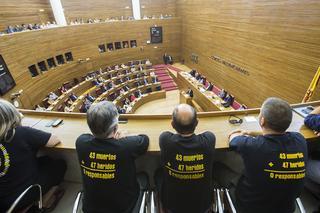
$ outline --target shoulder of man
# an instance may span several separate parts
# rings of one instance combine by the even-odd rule
[[[170,138],[175,135],[175,134],[169,131],[164,131],[166,132],[162,132],[159,137],[159,141],[160,149],[164,147],[167,143],[170,143]]]
[[[216,138],[213,132],[209,131],[206,131],[202,133],[198,135],[198,136],[202,137],[206,139],[206,143],[207,142],[210,144],[215,144],[216,140]]]
[[[93,140],[94,138],[95,137],[91,134],[83,134],[79,136],[76,140],[76,147],[82,144],[84,144]]]

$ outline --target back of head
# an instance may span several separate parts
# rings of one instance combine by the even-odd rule
[[[267,128],[277,132],[284,132],[287,130],[291,123],[292,119],[292,113],[290,105],[285,101],[279,98],[272,97],[267,99],[266,99],[263,104],[261,109],[260,116],[264,118],[265,124],[264,123],[265,128]]]
[[[119,115],[116,107],[112,102],[106,101],[102,101],[102,102],[95,104],[92,105],[89,109],[87,113],[87,122],[90,129],[93,134],[96,138],[104,139],[108,137],[117,127],[118,123],[118,119]]]
[[[194,132],[196,127],[198,123],[197,116],[197,114],[194,108],[189,105],[185,104],[181,104],[177,106],[176,106],[173,112],[172,117],[172,125],[175,130],[180,134],[191,134]]]
[[[20,125],[21,125],[21,118],[20,114],[16,108],[9,102],[5,100],[1,99],[0,100],[0,141],[7,141],[7,136],[10,131],[11,130]]]

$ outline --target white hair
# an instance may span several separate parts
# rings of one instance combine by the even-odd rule
[[[8,133],[10,130],[14,130],[15,128],[16,127],[21,125],[21,120],[22,118],[20,114],[16,108],[9,102],[3,99],[0,99],[0,141],[6,141],[7,138],[6,137]]]
[[[91,131],[96,138],[106,138],[113,132],[115,128],[118,124],[118,119],[119,115],[116,106],[111,102],[107,101],[103,101],[96,104],[93,104],[89,109],[87,113],[87,123]]]

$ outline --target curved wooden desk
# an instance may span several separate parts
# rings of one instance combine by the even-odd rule
[[[56,149],[75,149],[75,142],[78,136],[84,133],[91,133],[86,122],[86,114],[80,113],[39,112],[37,112],[30,110],[19,110],[24,114],[23,125],[31,126],[38,129],[56,134],[63,142],[57,146]],[[224,149],[228,148],[228,134],[233,130],[240,128],[255,131],[259,131],[260,127],[257,120],[251,122],[246,120],[247,116],[254,117],[256,120],[260,109],[252,109],[247,110],[224,112],[206,112],[198,113],[199,124],[196,130],[196,133],[209,130],[215,133],[216,137],[216,149]],[[127,123],[122,123],[119,125],[120,129],[128,132],[129,133],[142,133],[147,134],[150,138],[149,152],[158,152],[159,148],[158,139],[161,132],[169,130],[170,131],[174,131],[171,126],[171,115],[142,115],[126,114],[119,117],[122,119],[127,119]],[[307,140],[316,138],[313,132],[304,125],[304,118],[293,111],[293,120],[291,126],[289,127],[289,131],[297,131],[304,135]],[[230,115],[236,115],[244,119],[244,122],[240,125],[233,125],[228,122]],[[46,124],[56,118],[64,119],[63,124],[58,127],[46,127]],[[320,101],[304,104],[292,106],[320,105]]]
[[[136,100],[133,105],[129,113],[134,113],[138,108],[146,103],[150,102],[155,100],[162,99],[166,98],[166,92],[163,90],[159,91],[155,91],[147,94],[144,94],[141,98],[137,99]]]
[[[115,105],[119,106],[123,106],[122,101],[126,100],[125,99],[130,97],[130,95],[135,93],[136,91],[141,90],[142,93],[146,93],[146,91],[149,87],[151,90],[155,90],[157,88],[155,87],[161,86],[161,83],[148,83],[150,84],[142,85],[138,87],[133,88],[116,98],[113,102]],[[136,98],[135,101],[137,100]],[[133,102],[132,104],[134,104]]]

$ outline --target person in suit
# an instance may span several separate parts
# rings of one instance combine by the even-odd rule
[[[220,98],[224,100],[227,95],[228,95],[227,90],[226,92],[223,88],[218,95]]]
[[[100,84],[97,79],[94,79],[92,82],[93,85],[95,86],[99,86]]]
[[[189,87],[186,93],[188,95],[192,98],[193,96],[193,90],[190,88]]]
[[[71,95],[69,97],[73,102],[77,100],[78,97],[73,93],[71,93]]]
[[[196,71],[197,70],[193,69],[190,71],[190,75],[194,77],[195,77],[196,73]]]
[[[146,77],[144,77],[143,80],[143,84],[146,85],[148,84],[148,81]]]
[[[213,85],[210,81],[208,85],[206,88],[207,91],[212,91],[213,89]]]
[[[95,98],[88,93],[87,93],[85,97],[85,99],[86,99],[92,103],[95,101]]]
[[[224,100],[224,103],[223,101],[222,105],[227,108],[228,107],[232,106],[232,105],[234,101],[234,96],[230,95],[229,93]]]
[[[168,57],[167,53],[164,53],[163,58],[164,65],[165,63],[167,66],[168,62]]]
[[[140,88],[139,91],[138,89],[135,93],[135,97],[137,98],[140,98],[142,95]]]

